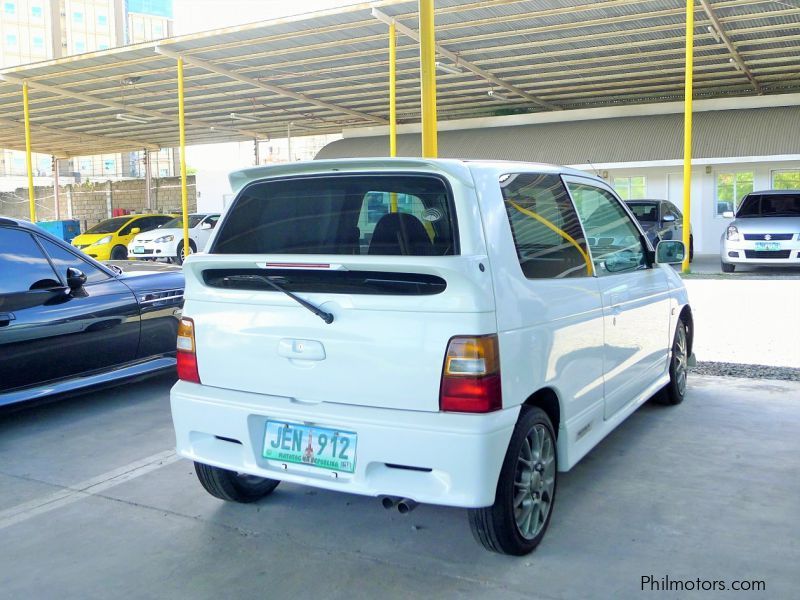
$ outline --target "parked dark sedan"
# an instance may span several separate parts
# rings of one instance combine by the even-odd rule
[[[654,248],[661,240],[682,240],[683,218],[682,213],[672,202],[665,200],[644,199],[625,201],[642,227]],[[690,231],[690,242],[689,246],[690,262],[693,258],[693,236]]]
[[[154,271],[152,265],[118,263],[103,265],[41,229],[26,222],[0,217],[0,406],[174,367],[178,321],[182,310],[184,279],[181,271],[161,265]]]

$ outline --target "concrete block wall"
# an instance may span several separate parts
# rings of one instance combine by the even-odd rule
[[[59,187],[59,219],[73,218],[80,221],[82,230],[89,228],[101,221],[110,218],[113,208],[121,208],[137,214],[152,212],[181,213],[181,181],[179,177],[152,179],[151,196],[152,210],[146,208],[145,179],[136,179],[100,182],[88,182]],[[24,219],[29,219],[28,188],[18,188],[13,192],[0,192],[0,216]],[[53,187],[35,187],[37,221],[55,220],[56,216]],[[190,212],[196,211],[196,185],[194,175],[187,178],[188,203]]]

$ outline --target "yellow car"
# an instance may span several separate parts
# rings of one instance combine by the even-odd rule
[[[146,215],[128,215],[114,218],[101,222],[73,239],[71,244],[97,260],[126,260],[128,255],[127,246],[136,234],[155,229],[174,218],[174,216],[162,214],[150,214]]]

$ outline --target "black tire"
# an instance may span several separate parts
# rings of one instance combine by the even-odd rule
[[[120,245],[116,245],[112,250],[110,256],[110,260],[126,260],[128,257],[127,247]]]
[[[721,269],[723,273],[733,273],[735,270],[735,265],[722,262],[721,265]]]
[[[243,474],[201,463],[194,462],[196,474],[201,484],[208,493],[217,498],[228,501],[242,503],[251,503],[271,494],[281,481]]]
[[[182,265],[185,259],[183,249],[184,251],[184,244],[182,240],[177,247],[177,255],[174,259],[175,263],[179,265]],[[191,253],[196,253],[196,247],[193,241],[190,240],[189,244]]]
[[[498,481],[494,505],[488,507],[469,510],[470,527],[476,540],[488,550],[503,554],[520,556],[532,552],[539,544],[547,531],[553,511],[557,485],[557,454],[556,439],[552,425],[546,413],[538,407],[523,407],[518,421],[511,438]],[[525,519],[522,515],[526,500],[531,508],[529,512],[531,526],[536,525],[533,529],[523,532]],[[536,448],[538,436],[542,436],[543,443],[537,457]],[[529,452],[530,462],[523,459],[526,442]],[[514,505],[519,505],[519,515]],[[518,518],[523,520],[523,525],[519,524]],[[549,452],[545,447],[549,443]],[[525,479],[527,472],[529,479]]]
[[[676,405],[682,403],[685,397],[688,375],[688,365],[689,351],[688,338],[689,332],[683,320],[679,319],[677,324],[671,352],[669,369],[670,381],[656,398],[657,402],[667,405]]]

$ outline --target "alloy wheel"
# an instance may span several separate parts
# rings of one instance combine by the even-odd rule
[[[517,470],[514,485],[514,516],[519,533],[526,539],[534,539],[544,527],[552,507],[555,484],[555,453],[554,440],[545,426],[537,423],[530,431],[523,442],[518,459]]]

